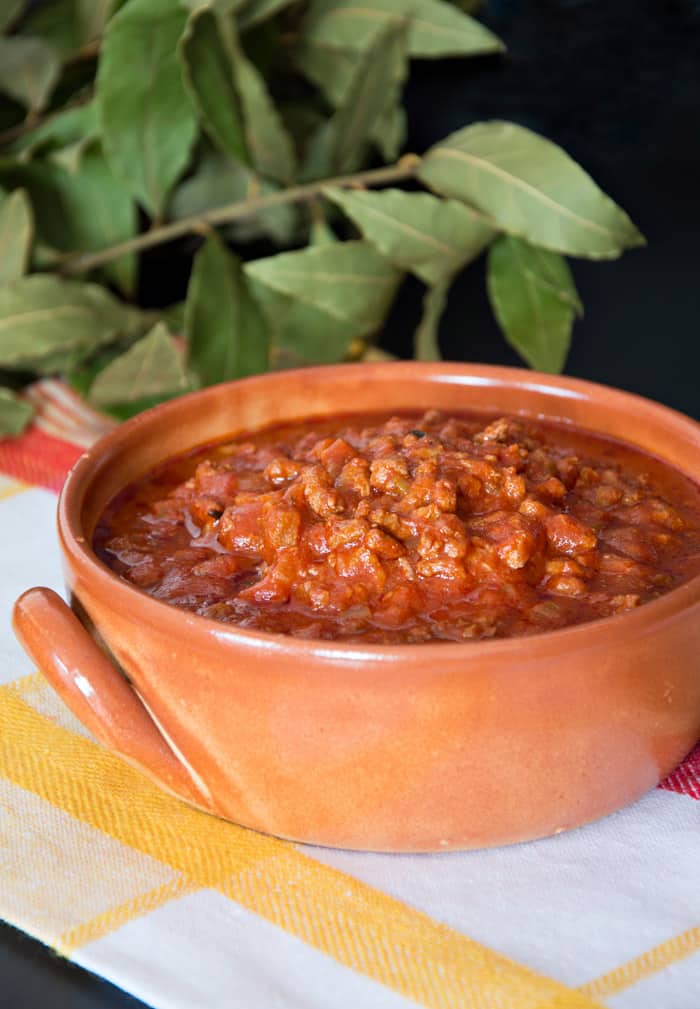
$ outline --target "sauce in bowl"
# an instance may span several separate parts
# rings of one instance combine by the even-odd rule
[[[202,615],[252,629],[308,638],[386,643],[461,641],[532,634],[606,617],[641,605],[700,573],[700,488],[676,469],[633,447],[568,425],[523,418],[430,413],[342,416],[277,425],[217,443],[165,461],[117,495],[104,512],[93,537],[97,556],[126,580],[159,599]]]

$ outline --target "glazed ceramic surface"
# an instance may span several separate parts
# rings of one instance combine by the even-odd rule
[[[433,851],[496,845],[548,835],[602,816],[643,794],[680,761],[700,736],[700,577],[625,615],[531,637],[476,642],[378,646],[303,640],[249,631],[170,607],[130,586],[97,560],[90,546],[94,526],[113,494],[158,462],[202,443],[272,422],[348,412],[405,409],[479,410],[555,418],[623,439],[661,457],[700,482],[700,426],[679,414],[643,399],[593,384],[520,370],[449,364],[391,363],[341,366],[271,374],[216,387],[170,402],[123,425],[83,456],[66,481],[59,505],[59,532],[73,612],[49,589],[32,589],[15,604],[15,627],[26,648],[70,707],[97,736],[167,789],[203,809],[257,830],[307,842],[368,850]]]

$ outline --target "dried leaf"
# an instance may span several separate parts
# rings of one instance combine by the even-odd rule
[[[427,284],[433,284],[446,277],[451,276],[480,254],[496,234],[481,216],[457,201],[443,200],[426,193],[410,193],[395,189],[387,189],[380,192],[362,192],[343,189],[327,189],[324,194],[340,207],[378,251],[400,268],[410,270]]]
[[[303,32],[306,40],[343,49],[365,50],[371,46],[388,24],[404,23],[408,28],[408,48],[411,56],[424,57],[462,56],[502,51],[504,47],[498,38],[478,22],[440,0],[372,0],[371,4],[362,4],[354,0],[312,0]]]
[[[130,0],[109,23],[104,39],[97,78],[101,130],[105,153],[114,174],[134,197],[152,214],[160,215],[172,186],[187,165],[197,128],[192,105],[182,82],[176,48],[185,26],[187,14],[170,0]]]
[[[490,251],[488,263],[488,291],[495,314],[507,340],[530,365],[543,371],[558,372],[562,369],[568,352],[574,315],[582,311],[577,292],[566,261],[558,254],[535,248],[516,238],[503,236],[494,243]]]
[[[26,428],[34,413],[32,406],[21,398],[10,389],[0,386],[0,437],[19,435]]]
[[[539,246],[567,254],[595,259],[617,257],[627,248],[644,244],[644,239],[629,218],[560,147],[522,127],[508,123],[495,121],[475,124],[458,131],[428,151],[417,174],[430,188],[443,195],[463,200],[490,216],[499,228]]]
[[[33,370],[42,374],[49,374],[71,365],[95,349],[111,342],[121,335],[134,334],[142,325],[142,313],[119,302],[100,286],[43,275],[32,275],[0,288],[0,368]]]
[[[200,385],[204,386],[264,371],[268,364],[268,345],[267,328],[258,306],[250,292],[239,260],[228,251],[216,234],[211,234],[195,257],[187,295],[185,314],[185,326],[188,339],[188,362]]]
[[[90,387],[89,398],[92,403],[98,406],[133,403],[141,400],[168,396],[174,393],[184,391],[187,387],[187,379],[182,359],[164,322],[158,322],[150,332],[135,343],[124,353],[114,359],[99,373]]]
[[[0,37],[0,91],[13,97],[32,112],[36,113],[44,108],[58,79],[60,71],[60,60],[57,50],[43,39],[23,36]]]
[[[5,198],[0,200],[0,286],[16,280],[25,273],[31,247],[33,231],[33,218],[31,205],[24,190],[17,190]]]

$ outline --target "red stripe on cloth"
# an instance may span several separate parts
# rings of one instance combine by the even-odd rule
[[[680,766],[665,779],[658,787],[700,800],[700,742]]]
[[[32,485],[59,491],[69,470],[83,453],[83,448],[47,434],[33,425],[17,438],[0,438],[0,472]]]

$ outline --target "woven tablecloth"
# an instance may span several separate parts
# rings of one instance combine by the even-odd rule
[[[150,782],[94,742],[32,667],[9,629],[12,601],[24,588],[42,583],[62,591],[55,527],[55,495],[70,465],[108,423],[82,406],[61,384],[45,380],[30,391],[39,419],[21,438],[0,443],[0,527],[2,531],[0,662],[0,915],[61,953],[159,1009],[268,1007],[396,1009],[416,1004],[443,1009],[544,1009],[607,1006],[617,1009],[699,1009],[700,998],[700,749],[659,787],[633,805],[597,823],[551,839],[486,851],[415,856],[366,854],[309,847],[270,838],[200,813],[158,791]]]

